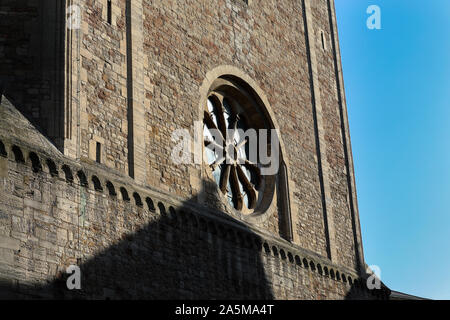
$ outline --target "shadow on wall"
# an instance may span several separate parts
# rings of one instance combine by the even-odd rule
[[[3,93],[27,118],[39,131],[47,137],[59,148],[63,148],[64,125],[64,79],[65,25],[65,0],[47,0],[43,1],[25,0],[0,0],[0,5],[2,9],[0,13],[0,98]]]
[[[161,203],[155,204],[148,196],[144,202],[136,191],[130,197],[124,187],[119,188],[121,200],[116,199],[116,190],[111,182],[107,182],[104,189],[96,175],[92,177],[93,189],[89,187],[90,192],[108,191],[110,197],[96,196],[82,220],[89,223],[83,228],[75,215],[70,228],[76,235],[71,243],[56,241],[56,231],[48,233],[45,237],[47,244],[55,247],[48,252],[53,258],[55,266],[49,275],[47,263],[39,260],[43,249],[34,245],[35,240],[22,242],[23,254],[19,249],[0,251],[0,299],[177,299],[272,299],[276,297],[300,297],[314,299],[341,298],[344,292],[336,289],[335,285],[345,288],[346,299],[387,299],[390,290],[368,291],[362,281],[340,273],[336,270],[299,256],[270,246],[244,224],[219,211],[195,212],[195,198],[185,202],[175,210],[171,207],[167,208]],[[82,198],[87,194],[88,179],[82,170],[77,173],[78,183],[73,184],[74,176],[68,165],[62,165],[66,182],[71,184],[67,194],[76,197],[76,189],[80,188]],[[76,263],[81,269],[81,290],[69,291],[66,286],[68,276],[65,272],[68,265]],[[31,152],[29,156],[31,163],[26,164],[20,148],[12,147],[15,161],[24,165],[31,165],[34,173],[39,174],[43,167],[36,154]],[[41,224],[42,220],[35,216],[36,221],[31,217],[21,239],[36,238],[35,225]],[[292,287],[277,287],[281,270],[283,275],[295,280]],[[55,163],[47,161],[50,174],[54,177],[59,176]],[[85,251],[96,252],[88,260],[77,260]],[[215,183],[204,181],[205,191],[217,190]],[[0,156],[7,157],[6,148],[0,140]],[[0,213],[3,222],[9,219],[9,214]],[[48,215],[56,218],[53,204]],[[110,246],[102,249],[106,238]],[[276,292],[272,292],[272,281],[276,286]],[[289,280],[284,278],[282,283],[289,284]],[[48,275],[49,281],[42,285]],[[19,263],[24,268],[15,268]],[[2,258],[8,258],[4,265]],[[40,284],[33,284],[35,278]],[[289,271],[289,265],[294,267]]]
[[[77,261],[81,271],[81,290],[68,290],[66,284],[68,276],[65,272],[67,266],[61,263],[58,275],[43,286],[31,283],[12,280],[8,283],[0,282],[0,299],[203,299],[207,300],[222,299],[239,299],[271,300],[276,297],[265,268],[272,268],[272,263],[263,261],[264,252],[270,251],[263,243],[263,239],[242,224],[227,215],[225,221],[221,222],[212,217],[192,212],[192,207],[188,201],[176,210],[171,207],[166,208],[161,204],[146,203],[150,211],[141,210],[139,214],[150,214],[150,222],[136,231],[125,234],[113,245],[97,252],[92,258]],[[386,291],[369,292],[361,280],[352,280],[348,275],[344,278],[334,271],[323,268],[314,277],[320,278],[319,274],[328,278],[340,280],[351,285],[344,299],[386,299]],[[133,219],[136,212],[129,210],[121,224]],[[305,270],[309,275],[309,268],[316,270],[321,265],[313,266],[312,260]],[[308,285],[305,288],[301,285],[293,290],[315,290]],[[87,243],[92,240],[82,236],[80,241]],[[324,296],[317,294],[317,298],[327,298],[327,293],[323,292]],[[76,261],[76,254],[73,250],[71,261]],[[140,199],[134,199],[138,205],[144,205]],[[101,234],[90,235],[98,239],[102,238]],[[211,182],[206,188],[217,188]],[[112,225],[109,229],[113,230],[117,227]]]
[[[151,222],[130,234],[123,234],[117,243],[99,252],[91,259],[79,261],[82,277],[81,281],[82,291],[69,291],[66,287],[66,274],[61,272],[58,279],[49,281],[48,285],[38,287],[25,283],[0,285],[0,298],[77,298],[84,299],[95,298],[198,299],[273,299],[274,295],[261,258],[262,239],[243,224],[226,216],[227,224],[212,224],[208,218],[191,212],[191,206],[187,203],[176,210],[152,204],[155,208]],[[0,98],[2,92],[31,122],[58,147],[62,148],[63,130],[64,34],[65,0],[34,1],[0,0],[0,49]],[[347,298],[352,299],[360,296],[361,291],[358,283],[353,283]],[[281,231],[286,224],[281,215],[279,222]],[[217,185],[211,184],[206,187],[215,190]],[[156,216],[156,210],[162,214]]]
[[[4,298],[89,299],[273,299],[273,295],[265,274],[261,256],[262,243],[260,238],[241,223],[235,220],[225,224],[212,224],[211,220],[192,213],[190,208],[183,206],[176,210],[159,205],[154,209],[162,214],[147,225],[132,233],[123,235],[117,243],[98,253],[92,258],[81,262],[81,290],[68,290],[66,286],[67,273],[60,273],[59,278],[44,286],[37,287],[20,284],[18,288],[11,288]]]

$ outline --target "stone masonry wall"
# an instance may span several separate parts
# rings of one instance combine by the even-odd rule
[[[304,20],[304,5],[302,1],[265,1],[258,4],[235,0],[193,1],[134,1],[141,4],[143,12],[141,31],[134,23],[131,33],[143,32],[143,61],[132,60],[134,70],[142,69],[142,79],[144,107],[142,136],[143,160],[146,168],[135,174],[143,183],[188,199],[194,196],[196,191],[187,176],[202,177],[199,166],[176,166],[169,159],[174,145],[170,137],[174,129],[188,128],[192,131],[193,122],[202,119],[198,113],[199,89],[208,71],[220,65],[233,65],[247,74],[259,84],[272,105],[287,152],[285,156],[292,164],[289,168],[290,179],[294,182],[292,204],[296,220],[292,222],[298,245],[322,255],[327,256],[326,230],[320,184],[316,138],[314,131],[314,120]],[[95,161],[97,144],[101,144],[101,164],[127,176],[130,164],[129,93],[130,70],[127,62],[131,52],[127,43],[126,0],[112,0],[112,23],[106,21],[106,0],[91,0],[82,2],[82,23],[79,31],[80,51],[71,53],[73,61],[80,59],[80,71],[72,66],[73,78],[80,77],[80,110],[72,109],[71,114],[80,113],[78,157],[87,162]],[[353,234],[348,202],[348,195],[338,108],[327,1],[312,1],[312,10],[314,38],[308,39],[318,52],[320,89],[324,112],[324,126],[327,155],[330,166],[330,188],[333,199],[336,241],[336,246],[340,248],[338,262],[355,266]],[[25,104],[38,110],[28,112],[41,121],[56,112],[41,112],[35,98]],[[263,227],[272,233],[280,234],[277,212]],[[38,22],[39,9],[31,7],[18,7],[21,16],[31,14]],[[321,48],[321,29],[325,32],[327,51]],[[18,49],[5,45],[6,55],[14,54]],[[39,97],[47,95],[43,90],[36,89]],[[56,119],[51,118],[48,123],[59,123]],[[18,30],[29,30],[18,24]]]
[[[220,65],[233,65],[246,73],[257,82],[267,96],[277,118],[290,162],[291,178],[297,186],[292,200],[298,205],[299,221],[295,221],[295,232],[299,233],[299,244],[320,254],[326,255],[326,248],[316,154],[313,116],[312,112],[301,1],[264,1],[247,5],[242,1],[157,1],[144,1],[144,49],[148,63],[145,76],[151,85],[146,87],[146,115],[149,137],[146,141],[148,162],[151,169],[151,184],[184,197],[191,197],[191,186],[185,176],[198,169],[185,166],[174,166],[168,157],[174,145],[169,137],[175,128],[187,128],[193,133],[193,122],[203,119],[198,113],[199,89],[208,71]],[[279,234],[277,215],[265,227],[271,232]]]
[[[313,20],[316,21],[319,27],[315,31],[315,37],[320,41],[315,42],[318,64],[318,76],[323,110],[324,128],[326,145],[325,146],[327,156],[326,160],[330,168],[329,172],[330,190],[332,197],[332,204],[334,216],[335,234],[336,247],[339,248],[337,258],[337,262],[341,263],[348,266],[357,266],[354,244],[349,199],[349,192],[347,182],[347,174],[345,163],[343,136],[341,130],[341,122],[339,110],[338,95],[336,80],[336,71],[334,61],[334,56],[329,18],[329,10],[327,1],[311,1],[312,7]],[[321,37],[324,36],[324,44],[322,45]]]
[[[195,196],[196,189],[186,177],[202,177],[199,166],[174,165],[170,158],[174,145],[171,136],[174,129],[188,128],[193,135],[193,122],[202,120],[202,115],[198,114],[199,90],[207,72],[220,65],[233,65],[255,79],[269,99],[277,119],[290,163],[290,177],[295,184],[292,202],[298,220],[293,222],[299,245],[326,256],[327,247],[318,173],[317,154],[311,100],[302,1],[265,1],[257,5],[234,0],[216,0],[212,1],[137,1],[131,3],[137,7],[142,6],[143,61],[131,60],[136,64],[131,70],[143,70],[144,125],[141,134],[144,144],[145,170],[137,171],[135,176],[146,184],[188,199]],[[95,156],[95,142],[102,143],[103,164],[124,174],[128,173],[129,160],[129,130],[127,102],[127,58],[131,53],[126,44],[126,1],[112,1],[113,12],[111,25],[106,22],[106,1],[88,1],[84,4],[81,40],[81,154],[82,158],[93,160]],[[275,234],[280,234],[278,212],[262,227]],[[132,34],[140,33],[140,26],[132,23]],[[139,85],[134,77],[133,84]]]
[[[381,291],[370,292],[363,289],[363,281],[351,270],[330,264],[326,259],[244,225],[234,220],[222,220],[205,208],[200,208],[191,203],[171,198],[150,189],[142,189],[119,176],[105,178],[106,171],[94,166],[80,167],[69,159],[34,152],[2,138],[0,142],[0,278],[0,297],[31,298],[121,298],[186,299],[211,298],[234,299],[248,298],[259,299],[371,299],[384,297]],[[66,269],[71,263],[82,267],[82,290],[70,291],[65,288]]]
[[[128,142],[127,75],[127,48],[125,6],[125,0],[118,0],[112,1],[113,5],[112,20],[109,24],[107,20],[107,1],[91,1],[84,1],[82,5],[81,42],[80,57],[74,56],[75,59],[81,58],[81,93],[82,97],[81,116],[81,127],[80,158],[96,160],[96,143],[101,143],[101,163],[123,174],[128,174]]]
[[[65,111],[63,124],[71,132],[60,139],[71,145],[61,153],[32,146],[33,142],[3,134],[4,157],[0,157],[1,277],[17,295],[38,296],[53,294],[70,295],[61,285],[65,268],[71,263],[82,264],[86,290],[78,293],[85,297],[172,297],[207,298],[208,283],[218,281],[214,297],[299,298],[315,299],[364,297],[365,291],[359,289],[362,259],[355,191],[351,184],[353,170],[342,86],[333,0],[244,1],[238,0],[112,0],[111,22],[107,21],[107,0],[68,1],[82,7],[81,29],[67,32],[65,72],[68,88],[51,87],[56,93],[65,91],[67,101],[56,105],[54,117]],[[206,76],[218,67],[234,68],[254,82],[267,99],[281,135],[288,172],[293,237],[292,242],[286,241],[279,189],[274,200],[276,210],[268,218],[257,223],[247,223],[228,210],[214,194],[215,184],[209,180],[202,165],[176,165],[169,159],[175,144],[171,137],[173,130],[186,128],[193,134],[194,121],[202,121],[199,105]],[[7,65],[17,48],[0,37],[0,43],[8,43],[0,52],[1,63]],[[26,10],[19,15],[33,20],[41,11],[28,9],[28,1],[23,1]],[[38,108],[35,125],[52,113]],[[26,39],[29,28],[18,25],[16,31]],[[202,205],[198,197],[203,191],[211,198]],[[155,292],[164,287],[161,279],[171,279],[166,291]],[[21,10],[10,5],[6,11],[14,15]],[[137,285],[141,273],[147,273],[144,283]],[[27,105],[35,109],[37,100],[32,98]],[[38,94],[47,97],[48,91],[38,89]],[[23,150],[23,164],[17,146]],[[36,81],[46,88],[49,83]],[[101,160],[97,161],[98,144]],[[128,274],[122,282],[120,274]]]

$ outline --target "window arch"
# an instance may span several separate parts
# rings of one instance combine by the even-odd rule
[[[209,175],[214,180],[229,206],[235,210],[245,215],[252,215],[265,212],[272,203],[275,185],[276,175],[263,175],[260,155],[249,147],[255,145],[257,151],[263,143],[270,151],[272,139],[270,135],[274,126],[261,100],[254,90],[245,82],[236,76],[224,75],[215,80],[208,91],[206,102],[203,109],[203,119],[204,161],[209,166]],[[266,129],[265,136],[261,135],[260,129]]]

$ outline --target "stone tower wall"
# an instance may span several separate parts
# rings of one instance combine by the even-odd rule
[[[19,146],[13,141],[1,138],[0,142],[6,152],[0,156],[0,298],[31,298],[134,299],[138,298],[167,299],[366,299],[386,298],[383,292],[364,289],[364,281],[354,270],[334,264],[325,258],[266,233],[224,217],[218,218],[214,211],[205,210],[194,202],[184,201],[154,190],[140,188],[130,179],[112,175],[91,165],[82,166],[64,157],[54,157],[45,152]],[[66,287],[66,267],[77,264],[81,269],[81,290],[68,291]]]
[[[80,29],[64,31],[64,86],[51,88],[65,98],[55,108],[63,115],[62,152],[49,151],[19,137],[0,132],[7,157],[0,158],[2,186],[1,213],[2,258],[0,275],[18,294],[42,292],[67,295],[67,291],[57,289],[65,269],[71,263],[82,264],[90,287],[80,293],[86,297],[130,297],[156,296],[163,286],[160,279],[173,279],[159,297],[207,297],[209,282],[219,281],[213,297],[316,298],[374,297],[360,288],[365,267],[362,248],[347,117],[333,0],[244,1],[240,0],[112,0],[111,22],[107,21],[107,0],[69,0],[64,6],[79,5],[82,9]],[[273,210],[266,218],[250,223],[230,211],[219,201],[204,201],[204,196],[214,197],[214,188],[201,165],[175,165],[170,157],[174,144],[170,136],[175,129],[187,129],[193,134],[194,121],[202,121],[201,103],[210,82],[219,75],[232,75],[245,80],[263,98],[281,134],[283,157],[287,166],[288,190],[284,193],[277,190]],[[116,288],[106,274],[119,281],[121,273],[130,275]],[[289,237],[283,224],[288,213],[293,233]],[[139,275],[148,271],[146,283],[136,287]],[[281,198],[289,196],[289,212],[283,209]],[[45,290],[27,289],[35,280]],[[22,149],[25,165],[21,162],[14,145]],[[188,269],[199,273],[188,277],[181,275]],[[42,164],[36,166],[36,157],[29,152],[35,152]],[[55,172],[46,160],[55,162]],[[30,122],[37,125],[40,116]],[[100,146],[100,164],[97,152]]]

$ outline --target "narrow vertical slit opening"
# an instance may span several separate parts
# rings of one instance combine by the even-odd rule
[[[107,3],[107,20],[108,24],[112,24],[112,7],[111,0],[108,0]]]
[[[101,145],[98,141],[96,144],[96,161],[97,163],[101,163]]]
[[[325,32],[321,31],[321,35],[322,49],[325,50],[325,42],[324,33]]]

